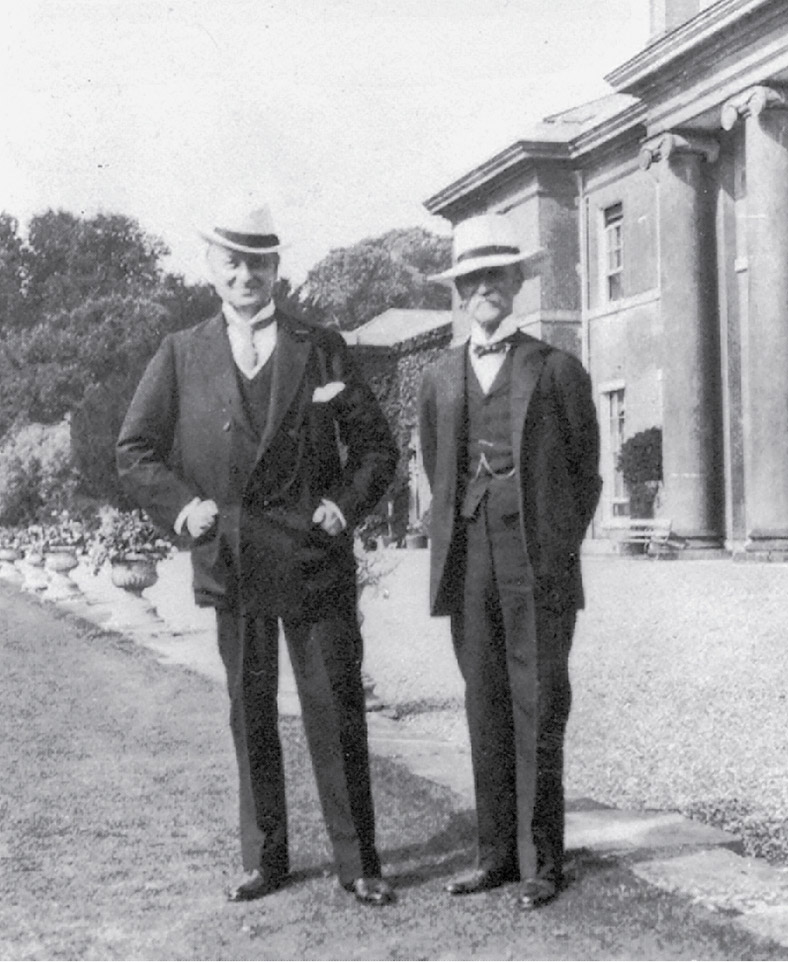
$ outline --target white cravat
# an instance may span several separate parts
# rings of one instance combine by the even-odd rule
[[[277,326],[275,320],[268,324],[261,323],[274,316],[275,306],[272,300],[250,319],[243,318],[231,305],[224,303],[222,309],[226,321],[228,336],[234,361],[243,374],[250,379],[261,369],[271,356],[276,346]]]

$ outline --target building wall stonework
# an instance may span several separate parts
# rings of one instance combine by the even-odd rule
[[[624,439],[653,426],[662,428],[664,487],[660,510],[684,545],[683,557],[710,556],[722,548],[749,559],[788,560],[788,276],[788,34],[784,0],[652,0],[654,33],[648,46],[606,77],[616,93],[549,118],[515,143],[428,199],[426,208],[453,221],[487,208],[511,215],[526,248],[543,247],[546,253],[538,275],[528,279],[515,306],[530,333],[573,350],[572,325],[577,304],[580,355],[590,372],[600,416],[604,488],[594,533],[625,520],[626,504],[615,469],[617,450]]]
[[[637,166],[638,151],[632,147],[625,155],[598,167],[590,167],[583,175],[583,201],[586,210],[585,229],[588,257],[586,276],[588,310],[591,314],[611,307],[604,290],[604,264],[605,252],[603,247],[605,211],[620,203],[623,214],[624,240],[623,275],[623,300],[629,299],[659,289],[659,230],[657,204],[658,187],[653,178]]]

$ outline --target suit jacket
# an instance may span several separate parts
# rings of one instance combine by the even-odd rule
[[[257,445],[255,465],[245,484],[240,505],[231,503],[236,484],[230,476],[234,433],[250,431],[222,314],[192,328],[167,335],[147,367],[128,410],[117,444],[117,467],[125,490],[158,524],[171,530],[182,508],[195,497],[216,500],[220,518],[212,530],[191,544],[196,602],[203,605],[233,605],[239,585],[256,598],[260,588],[274,589],[258,580],[264,571],[276,576],[279,588],[290,586],[287,598],[273,599],[280,608],[297,603],[314,582],[326,587],[326,563],[349,593],[355,591],[351,530],[382,496],[396,468],[397,450],[385,419],[371,391],[358,376],[340,334],[296,320],[277,310],[277,346],[273,355],[272,388],[266,425]],[[347,522],[347,532],[333,539],[311,523],[312,513],[323,496],[338,504]],[[283,491],[278,465],[296,463],[299,482],[295,496]],[[332,401],[313,402],[313,390],[332,381],[345,385]]]
[[[580,544],[597,505],[602,483],[598,474],[599,434],[589,377],[577,358],[520,332],[513,347],[510,388],[512,441],[518,490],[521,535],[534,575],[534,590],[537,603],[558,611],[582,607],[583,597],[579,557]],[[462,597],[462,541],[457,537],[464,482],[467,475],[466,344],[450,349],[424,376],[420,400],[420,434],[424,464],[432,491],[430,529],[432,545],[430,599],[432,615],[445,615],[456,611]]]

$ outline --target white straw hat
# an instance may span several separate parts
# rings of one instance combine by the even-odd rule
[[[453,240],[453,267],[428,279],[432,281],[450,284],[459,276],[483,269],[525,262],[537,263],[544,255],[544,251],[522,252],[511,225],[505,215],[497,213],[488,213],[466,219],[455,226]]]
[[[238,206],[228,206],[215,216],[212,227],[198,228],[198,232],[206,241],[235,251],[252,254],[275,253],[283,248],[275,228],[270,210],[267,204],[251,210]]]

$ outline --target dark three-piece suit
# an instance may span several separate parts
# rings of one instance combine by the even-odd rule
[[[579,552],[582,540],[597,504],[601,483],[598,473],[598,428],[588,375],[575,357],[519,332],[490,390],[484,393],[472,368],[467,344],[451,349],[425,374],[420,402],[420,432],[425,468],[431,487],[431,614],[450,616],[453,644],[465,685],[477,807],[479,867],[505,879],[546,879],[560,885],[564,834],[563,741],[571,701],[568,661],[577,609],[583,605]]]
[[[358,377],[340,335],[276,312],[277,338],[273,355],[251,380],[235,365],[222,315],[166,337],[147,368],[129,408],[117,446],[118,470],[127,493],[161,525],[171,530],[185,506],[195,498],[215,500],[219,514],[214,527],[191,544],[196,602],[216,609],[219,647],[227,673],[233,733],[240,777],[240,824],[243,867],[282,877],[288,870],[287,824],[277,705],[279,619],[283,625],[298,689],[321,802],[340,881],[379,876],[368,766],[367,735],[361,678],[352,529],[382,496],[395,471],[397,453],[388,426],[371,392]],[[334,538],[312,523],[313,513],[323,497],[337,504],[348,525]]]

